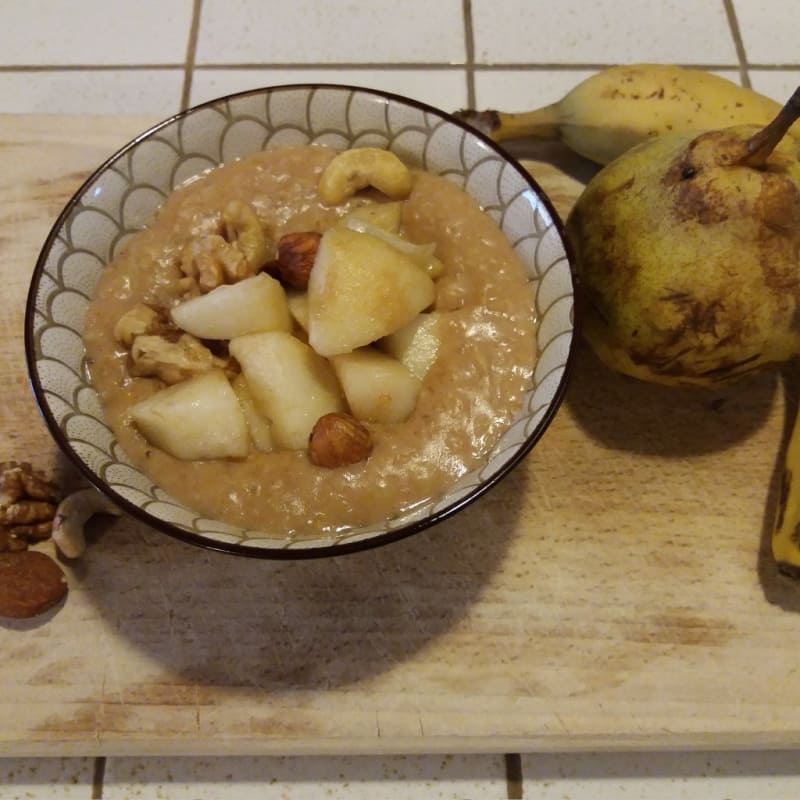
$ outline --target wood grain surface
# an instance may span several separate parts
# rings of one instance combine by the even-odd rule
[[[793,376],[764,375],[712,393],[661,389],[611,374],[579,347],[563,408],[533,453],[503,483],[460,515],[420,535],[378,550],[322,561],[273,563],[211,553],[180,543],[126,518],[93,523],[86,557],[65,564],[71,589],[65,604],[37,620],[0,622],[0,755],[381,753],[800,746],[800,586],[776,574],[766,546],[775,500],[777,471],[797,388]],[[4,459],[28,459],[74,485],[77,478],[46,432],[27,382],[23,342],[24,302],[37,252],[60,209],[88,172],[150,122],[142,118],[0,117],[0,267],[3,279],[0,429]],[[545,148],[525,162],[565,216],[591,169],[556,148]]]

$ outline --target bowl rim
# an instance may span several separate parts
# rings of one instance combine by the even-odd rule
[[[519,160],[483,133],[448,112],[426,103],[397,93],[347,84],[310,82],[268,85],[222,95],[181,110],[142,131],[113,153],[89,174],[59,213],[41,247],[31,275],[26,302],[24,322],[24,342],[27,371],[34,398],[50,434],[62,451],[90,484],[132,517],[182,542],[205,549],[235,555],[268,560],[303,560],[344,555],[369,550],[406,538],[435,526],[472,504],[494,487],[527,456],[546,431],[561,406],[574,363],[580,320],[576,299],[577,276],[572,250],[565,234],[565,225],[550,199],[533,176],[520,164]],[[109,167],[142,142],[163,129],[201,110],[242,97],[301,90],[313,91],[326,89],[341,90],[373,95],[433,114],[473,135],[517,170],[548,211],[565,252],[573,290],[572,331],[562,375],[551,402],[532,432],[499,470],[452,503],[422,519],[354,541],[296,548],[284,545],[279,547],[251,546],[207,538],[152,515],[114,490],[88,467],[73,449],[50,409],[36,367],[34,323],[38,290],[48,256],[59,231],[87,190]]]

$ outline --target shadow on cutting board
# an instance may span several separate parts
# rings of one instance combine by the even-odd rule
[[[374,550],[321,560],[273,561],[219,554],[181,543],[129,519],[114,521],[89,547],[84,557],[73,565],[75,586],[91,601],[111,635],[145,654],[157,681],[183,683],[235,689],[256,687],[270,691],[335,688],[368,679],[408,660],[459,623],[502,562],[525,488],[526,470],[518,469],[466,510],[430,530]],[[149,677],[130,675],[132,685]]]
[[[779,496],[785,453],[800,398],[800,376],[793,370],[766,372],[714,389],[662,387],[623,376],[605,368],[584,343],[578,349],[571,386],[564,404],[587,435],[632,464],[657,465],[658,471],[671,476],[675,486],[682,471],[685,482],[699,485],[694,491],[697,502],[723,502],[743,491],[751,491],[762,500],[763,512],[760,528],[752,535],[753,562],[766,601],[787,611],[800,612],[800,577],[792,578],[778,570],[771,553],[771,538]],[[748,447],[747,440],[761,433],[768,449]],[[705,479],[714,489],[702,497],[702,484]],[[644,492],[646,481],[640,478]],[[720,493],[718,483],[726,487]]]
[[[713,389],[663,386],[642,381],[614,372],[604,366],[582,341],[577,348],[573,371],[565,401],[578,424],[589,436],[614,450],[661,458],[686,458],[723,451],[734,446],[763,427],[771,414],[779,381],[775,374],[765,373]]]

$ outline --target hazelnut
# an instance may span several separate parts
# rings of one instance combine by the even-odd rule
[[[300,289],[307,289],[309,276],[314,263],[321,238],[321,233],[309,231],[285,234],[278,242],[278,255],[276,269],[279,279],[288,285]]]
[[[342,413],[328,413],[318,419],[310,435],[308,451],[310,460],[316,465],[331,468],[359,462],[367,458],[371,452],[373,445],[369,431],[364,425],[352,416]]]

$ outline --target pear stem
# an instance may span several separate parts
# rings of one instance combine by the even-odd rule
[[[746,144],[746,155],[738,164],[756,168],[765,166],[767,159],[777,145],[783,138],[791,127],[800,117],[800,85],[784,106],[778,113],[775,119],[748,140]]]

